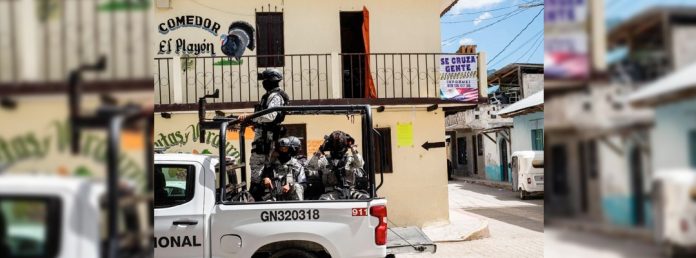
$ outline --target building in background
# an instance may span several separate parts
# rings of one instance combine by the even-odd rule
[[[486,76],[475,71],[486,71],[484,56],[479,53],[461,55],[441,53],[439,15],[453,1],[322,1],[316,2],[271,0],[259,1],[173,1],[160,1],[154,13],[155,78],[155,145],[169,147],[169,152],[214,152],[216,142],[198,143],[196,129],[198,118],[192,111],[197,110],[197,99],[219,88],[221,99],[210,100],[209,110],[220,110],[230,114],[249,113],[263,93],[255,74],[268,68],[277,68],[284,76],[281,85],[290,97],[291,105],[311,105],[370,104],[373,108],[373,125],[380,134],[374,140],[377,151],[377,173],[384,173],[384,183],[377,193],[389,199],[390,220],[397,225],[428,225],[448,223],[447,173],[444,114],[472,106],[486,93]],[[335,130],[344,130],[361,142],[359,117],[325,116],[288,116],[285,121],[290,133],[300,138],[307,155],[316,151],[326,135]],[[236,21],[246,21],[256,28],[257,45],[238,61],[221,55],[219,37],[226,32],[227,25]],[[466,97],[466,101],[442,100],[441,96],[452,93],[441,91],[440,75],[449,71],[443,69],[461,69],[471,75],[465,82],[475,82],[474,90],[463,94],[452,94],[453,98]],[[190,15],[193,22],[201,18],[203,26],[177,26],[180,20],[186,21]],[[230,141],[227,151],[232,157],[238,154],[238,141]],[[228,137],[233,140],[240,136],[232,132]],[[242,132],[250,138],[252,132]],[[374,95],[367,94],[374,89]]]
[[[68,74],[83,65],[93,65],[101,56],[106,60],[105,71],[84,73],[81,82],[84,93],[83,107],[85,112],[93,111],[105,99],[113,99],[120,103],[149,103],[152,99],[152,89],[151,42],[152,3],[131,1],[6,1],[0,2],[0,77],[0,120],[5,126],[0,127],[0,171],[28,171],[40,173],[101,177],[105,175],[106,136],[100,132],[83,133],[81,153],[71,155],[68,145],[70,138],[68,127]],[[121,174],[142,185],[147,185],[144,168],[145,156],[142,132],[124,131]],[[7,126],[10,121],[22,121],[11,126]]]
[[[692,64],[696,58],[696,46],[691,41],[696,35],[696,7],[658,7],[646,10],[631,17],[627,20],[620,23],[610,30],[608,36],[608,48],[613,58],[609,59],[611,73],[614,78],[625,83],[638,85],[649,82]]]
[[[650,131],[650,141],[652,157],[652,170],[674,170],[687,169],[696,170],[696,76],[696,62],[695,62],[665,77],[647,85],[630,96],[630,100],[633,105],[655,109],[654,127]]]
[[[542,64],[512,63],[487,76],[490,84],[487,93],[487,103],[480,103],[474,108],[448,115],[446,120],[447,132],[451,139],[451,148],[449,158],[452,162],[455,176],[467,177],[492,181],[507,182],[511,181],[509,165],[511,153],[511,144],[516,141],[511,136],[510,130],[513,126],[512,119],[499,116],[498,112],[513,103],[543,90],[544,69]]]

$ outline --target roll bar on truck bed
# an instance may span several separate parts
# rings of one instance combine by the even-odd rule
[[[199,117],[200,143],[205,143],[205,130],[219,130],[219,151],[220,163],[219,198],[215,203],[229,203],[225,200],[227,183],[224,175],[228,175],[231,184],[237,185],[237,180],[236,175],[232,176],[225,171],[227,167],[226,160],[225,146],[227,145],[226,134],[228,130],[239,130],[239,151],[242,162],[237,165],[241,170],[241,181],[242,179],[241,192],[247,191],[246,182],[246,140],[243,133],[246,128],[253,125],[252,119],[274,112],[283,112],[287,115],[361,115],[362,141],[362,151],[366,163],[364,168],[369,178],[369,191],[371,198],[377,197],[377,191],[381,186],[383,182],[383,173],[380,173],[381,180],[379,185],[376,186],[375,173],[375,167],[374,146],[372,140],[374,134],[379,134],[373,129],[371,107],[370,105],[318,105],[288,106],[274,107],[256,112],[246,117],[245,121],[240,121],[236,116],[217,116],[211,119],[205,119],[206,110],[205,105],[207,104],[206,99],[219,97],[219,90],[216,89],[213,94],[205,95],[199,99],[198,115]]]

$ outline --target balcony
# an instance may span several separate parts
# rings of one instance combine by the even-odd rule
[[[106,57],[106,71],[99,73],[89,73],[84,75],[85,90],[101,92],[111,90],[123,91],[128,90],[146,91],[151,89],[152,73],[151,67],[152,53],[151,35],[152,13],[150,2],[89,0],[59,1],[32,1],[10,0],[0,2],[0,32],[0,96],[42,93],[65,93],[69,73],[82,65],[94,63],[101,56]]]
[[[154,69],[155,107],[157,111],[174,111],[195,110],[198,98],[219,89],[222,97],[210,101],[212,108],[221,109],[250,108],[258,102],[264,91],[256,74],[267,68],[259,67],[259,63],[279,64],[277,68],[284,76],[281,86],[288,94],[293,104],[368,104],[379,105],[457,103],[461,102],[444,101],[439,99],[439,56],[453,54],[433,53],[373,53],[369,54],[325,53],[319,54],[260,55],[243,56],[239,61],[226,57],[177,57],[155,58]],[[365,86],[371,76],[377,98],[365,98]]]

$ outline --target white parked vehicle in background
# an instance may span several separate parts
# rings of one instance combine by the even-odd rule
[[[696,171],[687,169],[681,170],[662,170],[655,173],[653,177],[653,208],[655,223],[655,235],[657,242],[663,245],[665,254],[670,257],[686,253],[696,256]]]
[[[512,154],[511,161],[513,184],[513,191],[519,191],[519,198],[523,200],[532,195],[542,195],[544,191],[544,151],[517,151]]]

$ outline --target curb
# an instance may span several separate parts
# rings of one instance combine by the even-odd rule
[[[512,187],[506,181],[505,183],[501,182],[500,183],[496,182],[487,181],[479,180],[464,178],[459,178],[455,179],[458,181],[462,181],[468,183],[481,185],[489,187],[498,188],[507,190],[511,190]]]
[[[473,226],[474,230],[466,230],[454,231],[447,233],[445,237],[443,237],[442,233],[437,233],[430,231],[433,229],[427,230],[429,229],[424,228],[424,233],[435,243],[442,243],[459,242],[477,240],[486,238],[490,237],[489,223],[487,218],[480,217],[474,214],[466,214],[471,217],[466,220],[472,221],[476,221],[477,225]],[[457,223],[452,223],[440,227],[440,231],[443,228],[457,227]]]
[[[469,241],[482,239],[490,237],[489,225],[487,220],[483,220],[482,226],[477,230],[471,233],[467,236],[466,237],[462,237],[462,241]]]
[[[600,224],[590,224],[568,221],[551,220],[547,222],[549,226],[568,229],[573,230],[578,230],[586,232],[597,233],[612,237],[627,238],[635,239],[641,241],[648,243],[654,243],[652,232],[645,230],[630,228],[622,228],[615,226]]]
[[[483,222],[480,228],[464,236],[461,236],[460,239],[442,240],[433,241],[433,243],[445,243],[462,242],[469,241],[478,240],[490,237],[490,235],[489,226],[487,221],[483,220]]]

